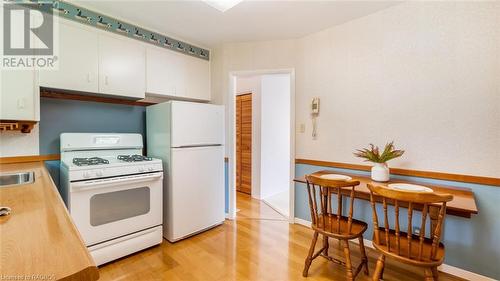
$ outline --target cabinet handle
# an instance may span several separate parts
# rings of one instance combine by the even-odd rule
[[[108,77],[106,74],[104,78],[106,78],[104,80],[106,81],[104,81],[106,86],[107,84],[108,86]]]
[[[87,82],[90,83],[91,81],[91,74],[89,73],[87,73]]]

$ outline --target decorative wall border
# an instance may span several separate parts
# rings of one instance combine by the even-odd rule
[[[435,179],[461,182],[496,186],[500,186],[500,178],[487,177],[479,176],[456,174],[439,172],[427,171],[414,170],[398,168],[390,168],[390,173],[396,175],[410,176]],[[365,165],[326,161],[306,159],[295,159],[295,164],[303,164],[336,168],[349,169],[365,171],[370,171],[372,166]]]
[[[118,34],[144,42],[160,47],[178,52],[187,55],[206,60],[210,60],[210,51],[206,49],[192,45],[177,39],[137,26],[96,12],[65,2],[57,0],[6,0],[9,2],[27,5],[38,5],[40,11],[52,8],[60,16],[67,19]]]

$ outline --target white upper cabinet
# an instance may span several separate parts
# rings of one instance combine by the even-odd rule
[[[210,65],[209,61],[188,56],[184,56],[186,63],[186,81],[187,79],[186,88],[187,94],[190,98],[202,100],[210,101],[211,96],[210,95]]]
[[[125,38],[121,39],[101,34],[99,37],[99,92],[103,94],[109,95],[126,97],[136,99],[143,99],[145,96],[145,91],[146,87],[145,82],[145,47],[141,44],[130,39]]]
[[[146,57],[146,92],[150,95],[195,100],[210,101],[210,66],[209,61],[178,53],[178,52],[152,47],[148,47]]]
[[[39,121],[39,99],[38,74],[34,67],[21,70],[19,69],[4,69],[0,70],[0,120],[31,121]],[[0,4],[0,22],[3,22],[3,6]],[[3,42],[0,46],[0,53],[3,53]]]
[[[159,48],[149,47],[146,52],[146,92],[151,95],[175,97],[176,96],[185,96],[185,84],[184,75],[185,71],[182,59],[181,54]]]
[[[14,120],[39,121],[39,90],[36,71],[34,70],[1,70],[0,77],[0,120]]]
[[[72,90],[85,92],[98,93],[98,36],[96,32],[91,32],[90,30],[77,27],[74,23],[69,23],[62,19],[58,19],[60,23],[59,27],[58,70],[40,70],[40,86],[51,88]]]

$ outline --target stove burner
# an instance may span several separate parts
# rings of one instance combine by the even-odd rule
[[[137,162],[146,161],[150,161],[154,160],[150,157],[148,157],[141,155],[121,155],[117,156],[117,159],[120,160],[127,162]]]
[[[105,159],[98,157],[92,157],[90,158],[73,158],[73,164],[77,165],[78,166],[87,166],[105,164],[109,164],[109,161]]]

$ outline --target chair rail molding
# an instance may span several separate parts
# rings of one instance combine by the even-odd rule
[[[469,175],[457,174],[440,172],[428,171],[415,170],[399,168],[394,168],[390,167],[390,174],[395,175],[409,176],[442,180],[487,185],[496,186],[500,186],[500,178],[489,177]],[[339,162],[334,162],[318,160],[304,159],[299,158],[295,159],[295,164],[302,164],[336,168],[356,170],[366,171],[370,171],[371,166],[367,165],[345,163]]]

